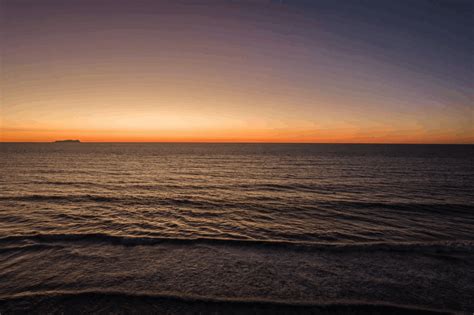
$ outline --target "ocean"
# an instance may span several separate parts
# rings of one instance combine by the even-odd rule
[[[0,314],[35,310],[39,313],[62,313],[72,310],[88,313],[187,313],[212,311],[218,313],[336,312],[344,313],[365,310],[369,312],[474,312],[474,145],[261,144],[145,143],[0,143]]]

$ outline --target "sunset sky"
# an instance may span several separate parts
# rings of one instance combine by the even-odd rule
[[[284,1],[179,0],[171,1],[134,0],[1,0],[1,66],[0,141],[53,141],[57,139],[79,139],[83,141],[182,141],[299,142],[474,143],[473,64],[473,1],[450,0],[424,1],[420,0]]]

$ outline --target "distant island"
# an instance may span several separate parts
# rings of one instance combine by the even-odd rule
[[[67,139],[69,140],[56,140],[55,143],[80,143],[80,140],[73,140]]]

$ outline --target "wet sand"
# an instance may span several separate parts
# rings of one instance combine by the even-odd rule
[[[114,294],[80,293],[82,294],[60,294],[53,296],[37,296],[0,300],[0,309],[6,314],[28,313],[33,314],[388,314],[449,314],[449,312],[436,311],[419,308],[411,308],[385,304],[375,305],[363,304],[334,304],[320,305],[275,303],[251,301],[220,301],[183,299],[168,297],[137,296]]]

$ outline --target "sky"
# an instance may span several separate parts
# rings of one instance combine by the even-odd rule
[[[256,142],[377,143],[474,143],[473,60],[474,51],[473,20],[474,0],[313,0],[309,1],[263,0],[177,0],[171,1],[133,0],[0,0],[1,38],[0,142],[37,142],[64,139],[104,142],[114,141]]]

